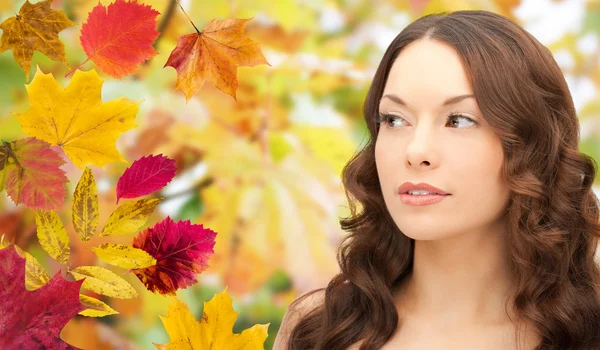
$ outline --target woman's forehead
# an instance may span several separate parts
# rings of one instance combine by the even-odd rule
[[[448,97],[472,93],[471,85],[460,58],[455,49],[448,45],[435,40],[420,40],[410,44],[402,50],[393,63],[388,75],[382,96],[388,94],[394,94],[402,96],[410,101],[421,96],[430,99],[438,95],[440,105]]]

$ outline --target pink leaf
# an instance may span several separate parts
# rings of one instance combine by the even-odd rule
[[[201,225],[191,224],[189,220],[175,222],[168,216],[153,227],[140,232],[133,240],[133,247],[142,249],[154,257],[157,261],[156,265],[145,268],[132,270],[136,275],[146,286],[149,291],[162,294],[175,295],[177,289],[189,286],[197,282],[196,275],[208,267],[207,261],[213,255],[215,242],[216,232],[206,228]]]
[[[0,303],[0,349],[78,349],[60,340],[60,333],[65,324],[76,314],[86,308],[79,301],[80,287],[84,279],[74,282],[67,281],[61,277],[60,272],[56,273],[49,282],[40,288],[29,292],[25,287],[25,259],[19,255],[12,244],[8,247],[0,250]]]
[[[0,145],[0,163],[4,163],[0,168],[0,190],[4,187],[15,204],[23,203],[27,207],[33,209],[56,210],[61,207],[67,194],[65,185],[68,181],[64,171],[60,168],[65,162],[57,151],[50,148],[50,144],[33,137],[29,137]]]
[[[117,204],[120,198],[135,198],[149,194],[162,188],[168,184],[173,178],[176,172],[176,161],[160,154],[156,156],[150,155],[137,160],[128,168],[125,171],[118,181],[117,186]]]

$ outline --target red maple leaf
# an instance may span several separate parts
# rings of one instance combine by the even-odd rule
[[[79,312],[86,308],[79,301],[80,287],[84,280],[73,282],[66,281],[61,277],[60,272],[56,273],[49,282],[40,288],[29,292],[25,287],[25,260],[16,251],[13,244],[8,247],[0,250],[0,306],[0,348],[5,349],[78,349],[60,340],[60,331],[70,319]]]
[[[128,168],[125,171],[118,181],[116,190],[117,192],[117,205],[120,198],[135,198],[149,194],[162,188],[168,184],[173,178],[176,172],[176,161],[160,154],[156,156],[152,155],[143,157],[137,160]]]
[[[32,137],[28,137],[11,142],[4,142],[0,147],[0,191],[4,187],[15,204],[23,203],[27,207],[32,209],[55,210],[61,207],[67,194],[65,185],[68,181],[64,171],[60,168],[65,162],[57,151],[50,148],[50,144]]]
[[[175,222],[168,216],[153,227],[140,232],[133,240],[133,247],[144,250],[154,257],[157,261],[156,265],[145,268],[132,270],[145,285],[149,291],[169,295],[175,295],[177,290],[197,283],[196,275],[208,268],[207,260],[213,255],[216,233],[202,225],[191,224],[189,220]]]
[[[152,45],[159,33],[156,29],[157,24],[156,18],[160,13],[147,5],[141,4],[135,1],[129,2],[122,0],[117,0],[106,8],[99,1],[89,14],[87,20],[82,26],[80,40],[82,46],[89,58],[82,64],[78,68],[91,59],[103,72],[115,78],[119,78],[135,72],[137,65],[157,54]]]

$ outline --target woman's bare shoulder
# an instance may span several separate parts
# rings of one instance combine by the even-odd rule
[[[309,291],[297,297],[289,306],[283,317],[281,325],[275,340],[273,350],[282,350],[286,349],[289,336],[292,330],[301,319],[313,310],[317,309],[323,304],[325,296],[325,288],[321,288],[315,290]]]

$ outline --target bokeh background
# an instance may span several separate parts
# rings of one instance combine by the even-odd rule
[[[177,177],[159,194],[166,198],[144,228],[169,215],[176,220],[189,220],[217,231],[215,254],[209,261],[210,267],[199,276],[199,283],[177,293],[199,320],[204,303],[227,286],[239,315],[233,331],[237,333],[257,323],[270,323],[265,349],[271,348],[287,305],[299,294],[323,286],[339,270],[335,258],[338,241],[345,234],[339,227],[338,218],[349,214],[340,180],[342,167],[365,140],[367,134],[361,109],[373,74],[388,44],[408,23],[427,13],[465,9],[484,9],[504,14],[522,25],[552,51],[569,84],[581,124],[581,151],[600,161],[600,1],[506,0],[502,1],[398,0],[205,0],[180,0],[182,5],[200,30],[213,19],[252,18],[245,30],[249,37],[259,43],[270,66],[238,67],[237,101],[208,84],[187,103],[182,93],[174,91],[177,71],[164,65],[179,36],[195,31],[173,0],[137,0],[161,12],[158,19],[161,35],[154,45],[159,54],[138,69],[136,74],[117,80],[98,72],[104,79],[103,102],[123,96],[133,100],[143,100],[137,118],[138,127],[124,134],[116,144],[129,163],[144,155],[161,153],[177,160]],[[98,318],[74,317],[60,334],[65,341],[85,349],[154,349],[153,343],[167,343],[169,339],[158,316],[167,314],[168,298],[148,292],[136,277],[128,279],[141,294],[136,300],[102,299],[121,314]],[[29,107],[23,72],[8,51],[0,55],[0,140],[10,141],[26,137],[13,113],[24,113]],[[49,59],[38,52],[33,55],[32,78],[37,64],[44,73],[51,73],[65,87],[69,81],[62,76],[87,59],[78,41],[81,25],[98,0],[54,0],[52,8],[64,10],[70,19],[78,23],[58,35],[65,44],[69,67]],[[36,242],[34,212],[13,204],[3,191],[0,195],[0,232],[36,257],[51,275],[60,270]],[[101,168],[91,167],[99,187],[101,226],[115,207],[115,181],[130,164],[114,163]],[[60,214],[72,238],[73,265],[95,264],[95,255],[76,239],[70,219],[70,194]],[[0,21],[15,15],[24,0],[0,0]],[[69,162],[63,167],[69,178],[68,191],[71,195],[82,172]],[[132,237],[112,237],[110,242],[128,244]],[[81,70],[95,68],[90,61]],[[100,0],[106,6],[112,1]]]

